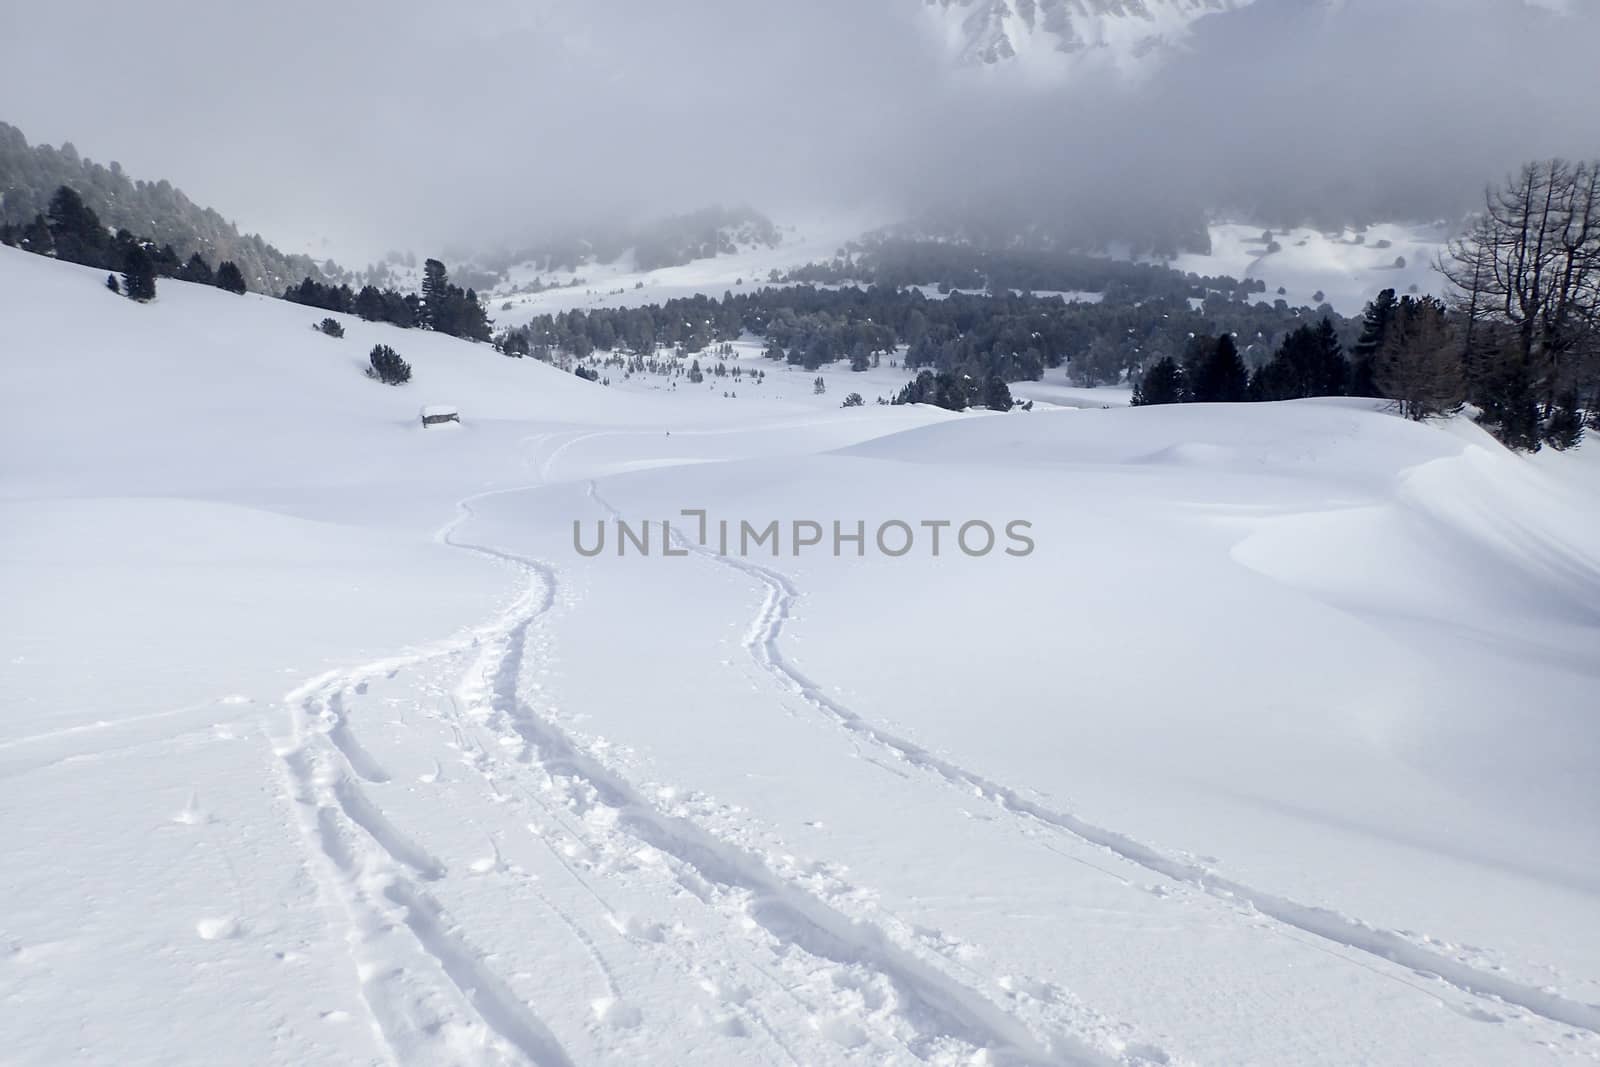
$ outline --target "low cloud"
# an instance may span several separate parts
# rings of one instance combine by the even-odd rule
[[[1530,155],[1594,155],[1600,139],[1592,65],[1600,12],[1572,10],[1563,15],[1514,0],[1270,0],[1198,23],[1189,47],[1138,82],[1085,75],[1045,84],[1014,71],[958,69],[928,31],[920,0],[810,0],[783,5],[736,0],[683,0],[679,3],[471,0],[448,7],[405,0],[346,3],[156,0],[135,7],[60,0],[3,15],[0,90],[11,120],[36,140],[73,140],[82,152],[148,178],[166,177],[246,225],[287,241],[325,233],[347,248],[501,242],[588,218],[640,217],[715,203],[748,203],[772,211],[906,211],[933,204],[1038,203],[1042,212],[1115,204],[1130,215],[1182,202],[1271,216],[1430,215],[1459,210],[1479,186]]]

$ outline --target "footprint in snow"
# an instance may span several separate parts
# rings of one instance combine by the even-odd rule
[[[666,941],[666,929],[660,924],[632,916],[614,914],[608,917],[609,924],[619,933],[630,938],[649,942],[660,943]]]
[[[242,929],[238,919],[232,916],[202,918],[196,924],[196,931],[202,939],[210,941],[234,939],[241,935]]]
[[[172,822],[189,826],[203,825],[212,821],[210,815],[201,808],[198,801],[197,793],[191,793],[188,801],[181,811],[172,816]]]
[[[747,1037],[749,1032],[742,1019],[736,1014],[708,1014],[696,1008],[692,1014],[701,1025],[717,1033],[730,1037]]]
[[[1001,988],[1014,995],[1023,995],[1045,1003],[1054,1003],[1061,999],[1060,989],[1050,983],[1031,979],[1021,976],[1005,976],[998,981]]]
[[[487,874],[500,870],[503,862],[497,846],[491,840],[490,844],[491,854],[473,861],[468,868],[475,874]]]
[[[1141,1043],[1130,1043],[1123,1048],[1123,1055],[1134,1064],[1170,1065],[1171,1060],[1168,1054],[1157,1046]]]
[[[609,1026],[620,1029],[635,1029],[642,1023],[642,1014],[638,1008],[615,997],[605,997],[592,1000],[591,1008],[596,1020]]]
[[[825,1020],[814,1020],[814,1024],[823,1036],[846,1049],[856,1049],[868,1043],[867,1033],[852,1020],[844,1016],[836,1016]]]

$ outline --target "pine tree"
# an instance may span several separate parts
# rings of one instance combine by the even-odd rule
[[[1016,405],[1005,379],[997,375],[990,375],[985,383],[983,397],[983,405],[990,410],[997,411],[1010,411]]]
[[[381,321],[384,317],[384,301],[382,293],[375,287],[371,285],[365,285],[356,296],[353,307],[354,313],[366,321]]]
[[[1219,337],[1210,352],[1200,364],[1192,380],[1193,399],[1197,402],[1208,403],[1240,402],[1246,399],[1249,382],[1249,373],[1239,354],[1231,334],[1226,333]]]
[[[1344,354],[1338,331],[1330,317],[1324,316],[1314,331],[1315,345],[1312,353],[1313,361],[1308,383],[1312,397],[1338,397],[1348,395],[1351,372],[1350,365]]]
[[[27,251],[41,255],[52,255],[54,251],[54,243],[50,228],[43,214],[36,214],[33,220],[23,230],[21,244]]]
[[[1558,397],[1544,428],[1544,442],[1559,451],[1565,451],[1576,447],[1581,444],[1585,435],[1584,417],[1576,390],[1566,390]]]
[[[369,356],[370,366],[367,372],[368,376],[389,385],[399,385],[410,381],[412,368],[390,346],[379,344],[372,349]]]
[[[1177,362],[1169,356],[1158,360],[1145,374],[1140,384],[1135,387],[1132,402],[1133,406],[1149,406],[1175,404],[1183,401],[1183,374]]]
[[[1377,397],[1381,395],[1376,382],[1376,363],[1395,313],[1397,302],[1395,290],[1385,289],[1365,307],[1362,334],[1353,349],[1349,395],[1359,397]]]
[[[966,379],[951,371],[940,371],[935,377],[934,403],[947,410],[956,411],[964,411],[972,404]]]
[[[65,261],[99,267],[113,266],[108,260],[109,244],[108,233],[94,212],[84,202],[79,194],[70,187],[63,185],[56,190],[49,204],[48,226],[57,257]]]
[[[442,332],[450,332],[449,283],[445,266],[440,260],[430,258],[425,261],[421,290],[422,312],[420,322],[425,328]]]
[[[130,299],[140,302],[145,302],[154,298],[156,294],[156,276],[152,259],[144,246],[135,242],[129,245],[125,251],[123,263],[123,290]]]
[[[242,295],[248,290],[242,273],[236,264],[230,260],[224,260],[218,266],[215,277],[215,285],[219,288]]]
[[[475,291],[469,288],[463,297],[459,298],[456,328],[456,336],[477,342],[485,342],[491,339],[492,325]],[[593,344],[586,335],[584,341],[589,353],[593,351]]]
[[[1542,414],[1539,401],[1539,374],[1522,355],[1516,338],[1502,331],[1481,329],[1474,354],[1475,371],[1469,398],[1480,410],[1478,421],[1492,430],[1497,438],[1510,449],[1536,453],[1542,446]]]
[[[165,244],[152,253],[152,259],[157,274],[162,277],[174,278],[178,276],[182,268],[176,251],[171,244]]]
[[[1258,371],[1251,381],[1249,399],[1259,401],[1272,401],[1345,395],[1349,371],[1336,330],[1330,319],[1324,317],[1318,326],[1302,325],[1287,337],[1272,360]]]
[[[1417,299],[1407,296],[1394,306],[1386,329],[1384,342],[1375,359],[1375,383],[1381,395],[1397,402],[1404,416],[1417,421],[1459,410],[1466,394],[1460,340],[1443,304],[1432,297]]]
[[[904,405],[928,403],[933,401],[936,386],[934,372],[922,369],[913,380],[904,386],[891,402],[894,405]]]
[[[181,270],[178,276],[181,280],[204,285],[214,285],[216,281],[215,275],[209,264],[199,252],[194,252]]]

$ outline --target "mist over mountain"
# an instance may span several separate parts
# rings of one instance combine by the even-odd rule
[[[108,228],[130,230],[172,247],[180,260],[197,253],[210,262],[234,261],[249,286],[276,292],[304,277],[332,277],[340,273],[334,264],[320,264],[307,256],[285,254],[258,234],[241,234],[236,225],[214,209],[196,204],[166,178],[144,179],[128,175],[117,160],[104,165],[81,155],[70,140],[58,148],[48,144],[30,145],[23,131],[0,121],[0,223],[21,226],[48,212],[52,196],[61,185],[73,187]]]
[[[45,50],[19,50],[0,70],[8,118],[42,141],[73,140],[140,173],[167,175],[287,247],[360,263],[396,246],[510,247],[543,233],[681,214],[713,204],[748,204],[776,218],[849,210],[890,220],[929,211],[999,231],[1041,226],[1093,240],[1171,243],[1217,212],[1273,224],[1457,217],[1484,184],[1532,155],[1587,156],[1600,141],[1600,113],[1593,108],[1590,42],[1600,37],[1600,11],[1550,0],[1092,0],[826,0],[781,8],[722,0],[655,6],[469,0],[446,16],[415,2],[328,8],[301,0],[201,10],[175,0],[156,0],[135,10],[64,0],[27,13],[28,35],[65,40],[86,19],[96,26],[66,66]],[[143,76],[138,100],[164,117],[135,131],[115,106],[126,54],[176,55]],[[267,61],[240,63],[242,43]]]
[[[1005,64],[1019,61],[1034,64],[1042,74],[1059,73],[1088,61],[1126,70],[1140,63],[1158,62],[1166,51],[1180,44],[1194,20],[1243,7],[1254,0],[994,0],[924,0],[942,22],[946,42],[959,61],[971,64]]]

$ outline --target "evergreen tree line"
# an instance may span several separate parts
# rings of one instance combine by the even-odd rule
[[[1271,359],[1251,370],[1232,333],[1194,335],[1187,340],[1182,357],[1165,356],[1152,364],[1134,390],[1132,402],[1136,407],[1191,402],[1271,401],[1319,397],[1352,395],[1358,383],[1372,379],[1364,361],[1351,366],[1333,320],[1324,316],[1317,324],[1303,323],[1285,338]]]
[[[47,209],[23,227],[10,223],[0,224],[0,243],[62,260],[123,274],[119,284],[114,276],[108,279],[108,287],[141,302],[155,297],[155,278],[166,277],[216,286],[241,294],[246,291],[244,276],[236,264],[224,260],[215,271],[197,251],[183,262],[171,244],[158,245],[153,238],[136,236],[126,228],[110,232],[74,188],[61,185],[52,196]]]
[[[666,346],[692,356],[717,343],[753,336],[765,340],[768,358],[811,371],[842,360],[862,371],[904,349],[906,366],[948,373],[976,382],[1037,380],[1048,370],[1070,364],[1074,380],[1092,386],[1136,378],[1141,368],[1169,353],[1183,354],[1191,336],[1232,333],[1247,339],[1246,358],[1265,363],[1277,343],[1311,319],[1311,309],[1228,300],[1214,294],[1198,310],[1183,296],[1134,303],[1069,303],[1057,297],[955,294],[940,300],[918,290],[881,287],[830,289],[796,284],[715,298],[700,295],[642,308],[579,310],[544,316],[503,333],[498,342],[505,353],[550,358],[559,351],[584,360],[597,351],[648,354]],[[1330,313],[1328,319],[1341,339],[1354,338],[1356,325]]]
[[[464,290],[450,283],[445,267],[439,260],[430,259],[425,261],[422,294],[403,294],[391,288],[380,289],[370,284],[355,293],[348,284],[335,285],[319,282],[309,277],[284,291],[282,299],[323,310],[356,315],[364,320],[389,323],[404,328],[423,328],[475,341],[490,341],[492,324],[474,290]]]
[[[20,130],[0,121],[0,227],[14,227],[13,233],[27,229],[39,218],[48,215],[49,205],[59,187],[70,186],[112,231],[124,229],[147,236],[158,250],[169,245],[178,259],[186,262],[195,252],[211,263],[234,262],[250,288],[256,291],[277,291],[298,276],[331,277],[344,273],[333,263],[319,264],[308,256],[284,254],[257,235],[244,235],[218,212],[196,205],[168,181],[149,182],[131,179],[115,161],[106,167],[81,156],[71,144],[30,146]]]
[[[1467,318],[1434,297],[1401,297],[1387,289],[1367,306],[1361,337],[1347,357],[1330,320],[1302,327],[1287,337],[1271,361],[1251,372],[1231,335],[1193,337],[1181,361],[1167,356],[1151,365],[1134,391],[1134,406],[1197,402],[1219,403],[1352,396],[1390,399],[1403,416],[1418,420],[1456,413],[1470,403],[1479,410],[1479,420],[1509,447],[1532,452],[1546,445],[1565,450],[1581,444],[1586,427],[1600,422],[1592,378],[1587,409],[1577,388],[1554,395],[1544,408],[1520,382],[1508,396],[1507,383],[1516,379],[1506,368],[1521,369],[1513,333],[1490,328],[1494,338],[1469,347]],[[1519,417],[1512,400],[1524,405]]]
[[[923,370],[890,401],[893,405],[916,404],[930,404],[954,411],[962,411],[978,405],[996,411],[1009,411],[1016,405],[1008,386],[1002,378],[993,375],[981,381],[964,374],[946,371]]]
[[[828,285],[881,285],[893,287],[930,286],[945,294],[955,291],[999,293],[1018,292],[1093,292],[1116,304],[1162,297],[1204,298],[1216,295],[1239,301],[1265,291],[1265,282],[1188,274],[1160,265],[1126,261],[1049,249],[993,247],[956,242],[882,236],[842,247],[833,260],[805,266],[768,280]]]
[[[1347,360],[1331,323],[1303,327],[1288,336],[1272,360],[1250,375],[1231,336],[1195,338],[1181,363],[1169,357],[1152,364],[1135,393],[1135,404],[1279,399],[1348,395],[1390,398],[1407,418],[1422,419],[1474,407],[1477,419],[1508,447],[1522,451],[1579,446],[1587,429],[1600,428],[1600,162],[1572,163],[1559,159],[1529,164],[1486,195],[1484,208],[1440,265],[1453,290],[1449,299],[1402,297],[1387,289],[1367,306],[1360,337]]]

